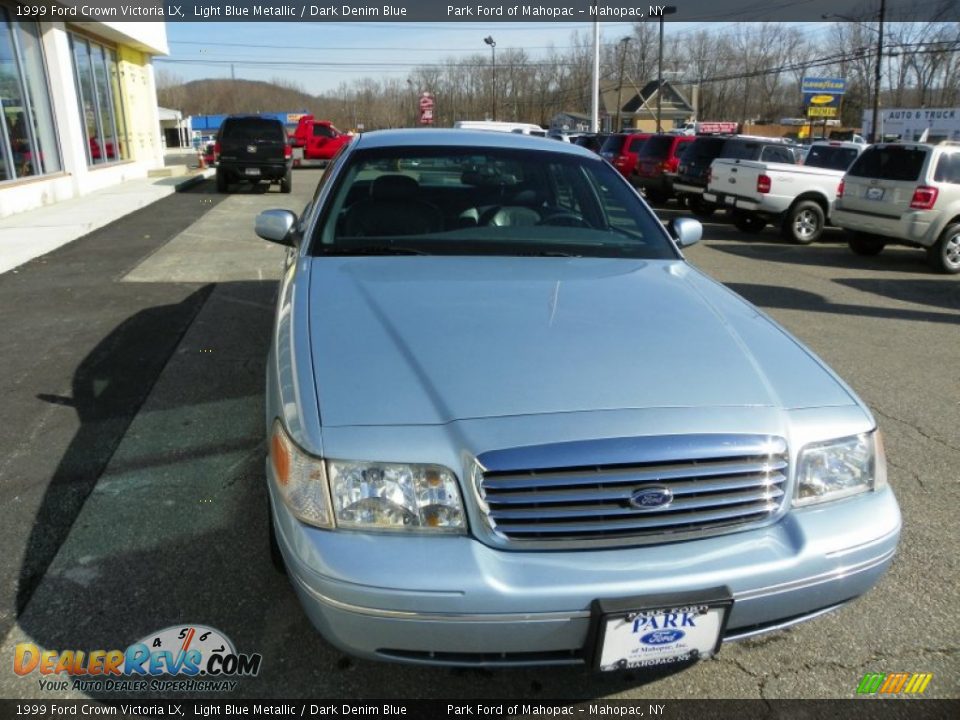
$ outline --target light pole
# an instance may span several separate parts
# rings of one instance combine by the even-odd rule
[[[628,44],[631,38],[629,36],[621,38],[620,42],[622,47],[619,66],[618,92],[617,101],[616,119],[613,132],[618,133],[621,129],[622,90],[625,59]]]
[[[664,16],[668,14],[674,14],[677,10],[677,6],[666,6],[661,9],[661,13],[659,17],[659,41],[658,64],[658,79],[657,96],[656,119],[656,131],[658,135],[662,132],[661,123],[661,107],[663,78],[662,77],[663,43],[664,27]]]
[[[491,47],[492,57],[492,73],[493,85],[492,108],[492,120],[496,122],[496,105],[497,97],[496,74],[496,64],[495,53],[496,43],[491,35],[483,39],[485,43]]]

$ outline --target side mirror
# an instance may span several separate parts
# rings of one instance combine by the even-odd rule
[[[667,227],[670,234],[674,237],[681,248],[690,247],[701,240],[703,232],[702,224],[697,220],[687,217],[677,217],[670,221]]]
[[[283,245],[291,247],[295,245],[293,238],[293,229],[297,221],[296,215],[289,210],[277,209],[263,211],[258,214],[255,221],[255,233],[263,239]]]

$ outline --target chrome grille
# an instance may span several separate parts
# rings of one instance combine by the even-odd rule
[[[789,465],[785,442],[779,438],[752,436],[674,436],[563,444],[558,454],[567,466],[526,469],[503,468],[523,457],[516,449],[479,458],[484,469],[477,485],[493,536],[511,543],[555,548],[562,544],[632,544],[666,542],[723,533],[762,522],[776,515],[783,505]],[[589,460],[596,450],[601,459],[617,460],[617,464],[570,464],[579,456]],[[651,494],[658,498],[654,507],[638,507],[638,496]],[[542,461],[551,455],[550,446],[539,446],[529,455]],[[622,462],[631,451],[637,455],[636,462]],[[603,442],[617,443],[612,452]]]

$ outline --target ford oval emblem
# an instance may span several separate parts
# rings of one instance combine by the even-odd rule
[[[670,489],[662,486],[656,486],[654,487],[647,487],[638,489],[633,492],[629,500],[630,504],[635,508],[641,510],[653,510],[662,509],[668,506],[673,500],[673,494]]]
[[[650,632],[641,637],[641,642],[647,645],[663,645],[673,643],[681,639],[685,636],[685,632],[677,629],[663,629]]]

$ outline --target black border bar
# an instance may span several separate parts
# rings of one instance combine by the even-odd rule
[[[726,0],[722,3],[710,0],[581,0],[364,0],[39,0],[16,6],[18,18],[72,22],[88,21],[243,22],[437,22],[493,24],[503,22],[566,23],[613,22],[660,22],[703,22],[707,23],[778,22],[816,22],[846,18],[853,21],[870,22],[878,20],[880,0]],[[956,0],[885,0],[885,22],[950,22],[960,20],[960,2]],[[656,7],[676,9],[669,14],[657,15]]]

